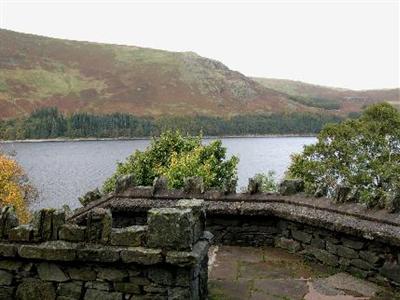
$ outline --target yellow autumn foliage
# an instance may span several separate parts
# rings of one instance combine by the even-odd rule
[[[29,219],[29,214],[27,206],[25,199],[26,187],[21,184],[21,180],[25,174],[22,169],[17,162],[11,159],[4,155],[0,154],[0,206],[13,206],[15,209],[21,223],[27,223]]]

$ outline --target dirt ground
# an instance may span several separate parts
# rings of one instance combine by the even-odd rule
[[[354,277],[346,273],[338,273],[324,266],[304,261],[301,257],[286,252],[280,249],[267,247],[261,248],[224,246],[217,246],[210,249],[209,278],[209,292],[211,300],[308,300],[395,300],[400,299],[400,295],[392,291],[380,287],[373,283]]]

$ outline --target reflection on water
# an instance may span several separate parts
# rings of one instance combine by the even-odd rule
[[[91,141],[69,142],[19,143],[0,144],[1,151],[13,154],[28,174],[32,182],[37,188],[41,198],[31,206],[35,209],[45,207],[60,207],[66,203],[73,209],[80,205],[77,198],[89,190],[101,186],[104,180],[114,172],[116,163],[123,160],[135,150],[143,150],[149,144],[149,140],[133,140],[129,141]],[[238,170],[239,178],[239,189],[247,184],[247,180],[256,173],[274,170],[278,178],[282,177],[290,161],[290,154],[301,151],[303,146],[314,142],[316,138],[308,137],[271,137],[267,138],[226,138],[222,139],[224,145],[228,150],[228,155],[237,155],[240,159]]]

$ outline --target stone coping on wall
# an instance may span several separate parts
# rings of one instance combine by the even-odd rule
[[[174,203],[172,207],[155,208],[147,210],[148,220],[146,225],[137,225],[120,228],[112,227],[113,217],[110,210],[98,207],[91,210],[86,216],[84,226],[66,222],[66,214],[65,210],[43,209],[34,213],[31,223],[20,225],[14,209],[10,207],[4,207],[0,213],[0,257],[12,257],[26,259],[35,259],[55,261],[79,261],[137,263],[147,265],[163,263],[174,264],[180,266],[188,266],[198,264],[207,255],[208,247],[212,239],[212,234],[204,231],[205,225],[205,212],[203,200],[191,201],[181,200]]]
[[[117,194],[111,194],[90,203],[84,207],[77,209],[69,219],[71,221],[78,221],[95,207],[109,208],[114,212],[146,212],[149,208],[173,206],[177,200],[187,198],[205,199],[207,214],[215,215],[238,216],[242,215],[273,216],[314,226],[382,242],[395,246],[400,246],[400,215],[388,213],[387,211],[368,209],[361,205],[353,203],[336,204],[329,199],[307,197],[302,194],[287,196],[276,194],[257,193],[253,194],[246,193],[232,194],[225,194],[219,191],[207,191],[203,193],[188,193],[182,190],[170,190],[154,191],[154,187],[131,187]]]
[[[144,265],[154,265],[162,263],[167,263],[183,267],[194,266],[200,263],[207,254],[209,243],[206,235],[194,245],[192,251],[162,251],[162,249],[155,249],[143,247],[134,247],[106,246],[102,244],[88,244],[67,242],[58,240],[32,244],[30,243],[0,242],[0,258],[12,258],[31,259],[44,261],[77,262],[86,262],[117,263],[129,264],[132,263]]]

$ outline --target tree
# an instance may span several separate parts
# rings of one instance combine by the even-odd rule
[[[365,204],[370,207],[376,206],[383,207],[393,210],[400,205],[400,114],[392,105],[385,103],[369,106],[358,119],[349,120],[335,125],[327,125],[320,133],[316,144],[305,146],[303,153],[292,156],[292,163],[287,173],[291,177],[302,178],[305,182],[306,191],[318,195],[323,195],[338,199],[339,187],[347,187],[346,197],[340,197],[340,201],[357,201]]]
[[[2,154],[0,154],[0,206],[12,206],[14,207],[19,218],[20,222],[24,223],[28,222],[29,216],[26,200],[31,193],[32,189],[26,182],[26,178],[24,173],[20,166],[13,160],[9,158]]]
[[[144,151],[137,151],[126,159],[126,163],[119,163],[115,174],[104,182],[103,191],[109,192],[114,190],[118,178],[125,175],[133,175],[136,185],[152,185],[155,178],[162,175],[168,177],[170,188],[180,188],[183,186],[185,177],[201,176],[206,187],[220,187],[236,185],[237,175],[237,169],[238,158],[234,156],[226,160],[226,150],[219,140],[212,142],[208,145],[203,145],[201,141],[201,136],[195,137],[183,136],[177,131],[165,131],[158,139],[153,139],[150,146]]]

